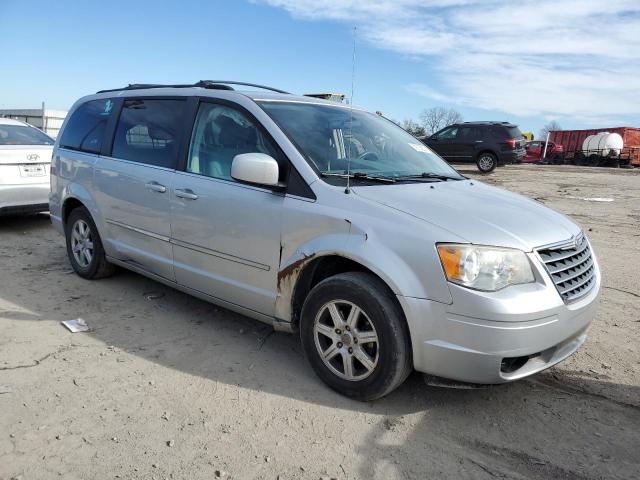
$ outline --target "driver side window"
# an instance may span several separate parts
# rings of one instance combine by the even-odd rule
[[[189,172],[220,179],[236,181],[231,177],[231,167],[233,160],[236,155],[247,153],[264,153],[278,160],[279,156],[277,150],[269,139],[265,137],[255,123],[240,111],[225,105],[212,103],[202,103],[199,108],[191,139],[186,170]]]
[[[439,135],[438,133],[438,138],[444,140],[450,140],[455,138],[457,134],[458,128],[456,127],[452,127],[442,131]]]

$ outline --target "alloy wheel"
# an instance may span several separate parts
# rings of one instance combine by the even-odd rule
[[[493,161],[494,161],[492,157],[487,155],[485,155],[480,157],[479,162],[479,166],[482,171],[487,171],[491,169],[493,165]]]
[[[363,380],[373,373],[378,362],[379,354],[379,339],[373,323],[362,309],[353,303],[345,300],[334,300],[322,306],[315,318],[313,330],[316,349],[324,364],[335,374],[341,378],[351,381]]]
[[[71,249],[75,260],[82,268],[86,268],[91,264],[94,253],[94,244],[91,230],[88,224],[83,219],[79,219],[73,224],[71,235]]]

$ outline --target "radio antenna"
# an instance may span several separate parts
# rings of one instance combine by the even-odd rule
[[[345,194],[350,194],[350,164],[351,158],[352,136],[353,112],[354,83],[355,76],[356,42],[356,36],[357,28],[358,27],[354,26],[353,31],[353,42],[352,65],[352,71],[350,103],[349,114],[350,115],[349,122],[349,139],[347,165],[347,178],[346,185]]]

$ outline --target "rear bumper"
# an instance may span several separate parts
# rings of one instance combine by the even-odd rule
[[[19,185],[0,185],[0,215],[27,213],[35,213],[43,211],[48,211],[49,194],[50,186],[48,179],[46,183]]]
[[[585,342],[587,329],[595,316],[600,282],[598,271],[597,283],[589,294],[573,304],[565,305],[555,290],[531,292],[507,301],[479,299],[473,309],[466,308],[463,296],[476,294],[457,287],[452,290],[454,303],[449,305],[422,299],[406,297],[398,297],[406,312],[412,338],[414,365],[416,370],[428,374],[469,383],[498,384],[520,379],[550,367],[570,356]],[[519,311],[514,305],[526,305]],[[484,301],[486,309],[479,305]]]
[[[518,163],[522,162],[525,157],[526,153],[525,149],[517,149],[519,150],[506,151],[498,153],[498,162],[503,164],[506,163]]]

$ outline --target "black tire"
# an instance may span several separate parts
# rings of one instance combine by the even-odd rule
[[[102,243],[96,226],[88,210],[84,207],[78,207],[69,214],[65,227],[65,233],[67,253],[73,269],[80,276],[86,279],[97,279],[106,277],[111,275],[115,272],[116,267],[107,261]],[[91,243],[92,246],[90,262],[86,257],[79,253],[80,260],[76,258],[74,251],[73,238],[76,225],[81,226],[82,221],[88,228],[87,238]],[[81,262],[87,262],[83,265]]]
[[[349,272],[333,276],[322,281],[311,290],[303,305],[300,323],[300,333],[303,350],[315,373],[332,389],[350,398],[367,401],[383,397],[402,384],[412,370],[412,354],[409,333],[404,316],[392,293],[380,279],[372,274],[359,272]],[[334,302],[343,302],[337,306],[348,310],[339,310],[341,319],[348,319],[349,303],[358,307],[363,312],[351,330],[345,325],[343,331],[335,329],[331,333],[337,332],[334,339],[315,333],[316,318],[320,324],[329,318],[333,329],[335,325],[326,307]],[[332,362],[339,367],[329,367],[321,356],[322,342],[327,346],[325,352],[332,348],[340,351],[328,363]],[[351,364],[352,373],[357,374],[350,380],[332,370],[342,367],[342,375],[346,374],[346,362]],[[378,360],[371,363],[369,368],[358,360],[364,350],[368,359]],[[375,342],[357,341],[372,332],[377,337]]]
[[[580,152],[575,155],[574,160],[575,165],[581,166],[585,166],[587,162],[586,157],[583,153]]]
[[[587,159],[587,161],[586,165],[593,167],[597,167],[600,166],[601,162],[601,157],[595,154],[591,154]]]
[[[485,173],[489,173],[493,171],[498,166],[497,157],[493,153],[487,152],[483,152],[478,155],[476,163],[478,168],[480,172]]]

